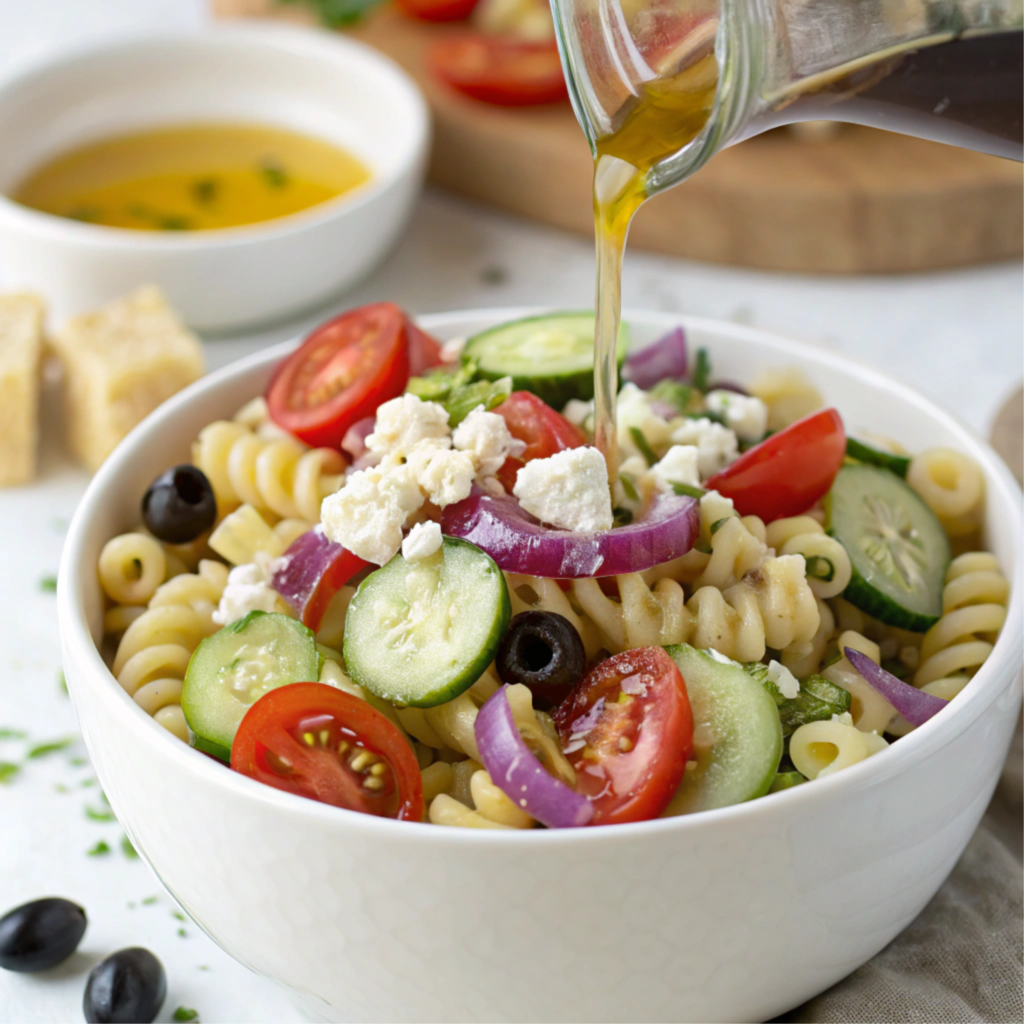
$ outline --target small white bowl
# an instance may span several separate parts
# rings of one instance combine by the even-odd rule
[[[169,401],[132,433],[100,470],[79,507],[64,548],[58,597],[65,670],[83,734],[104,789],[132,842],[199,926],[240,962],[292,989],[306,1011],[329,1020],[562,1021],[765,1021],[834,984],[883,948],[916,916],[940,886],[973,834],[999,777],[1020,710],[1023,587],[1021,491],[997,456],[969,428],[904,386],[843,356],[731,324],[684,318],[691,344],[709,346],[717,375],[743,381],[765,367],[800,365],[854,430],[868,427],[918,450],[940,444],[960,449],[980,463],[987,481],[986,540],[1012,583],[1007,623],[988,661],[949,708],[878,756],[825,779],[745,804],[696,815],[606,828],[501,833],[414,825],[344,811],[259,785],[187,747],[146,716],[119,686],[98,654],[103,605],[95,565],[104,541],[137,522],[139,498],[155,472],[188,456],[190,442],[205,423],[229,414],[262,389],[288,345],[265,351],[210,376]],[[462,336],[523,314],[522,309],[423,317],[423,326],[442,338]],[[670,314],[626,314],[638,345],[647,344],[680,321]]]
[[[396,64],[373,49],[340,35],[288,26],[252,24],[170,35],[129,37],[58,58],[0,84],[0,262],[7,284],[39,290],[59,317],[92,308],[150,281],[162,286],[191,327],[224,330],[273,321],[315,306],[365,276],[382,258],[407,222],[422,182],[429,139],[429,113],[418,87]],[[88,141],[133,131],[204,122],[254,123],[284,127],[335,142],[362,159],[372,169],[372,180],[356,191],[288,217],[240,228],[182,233],[141,232],[80,223],[23,207],[6,194],[46,159]]]

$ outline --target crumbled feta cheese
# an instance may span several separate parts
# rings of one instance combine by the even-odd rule
[[[424,498],[411,467],[406,465],[393,465],[385,468],[375,467],[352,473],[342,489],[324,499],[321,508],[321,518],[326,536],[372,564],[383,565],[396,554],[402,543],[402,530],[408,515],[421,507]]]
[[[587,420],[593,413],[593,402],[576,399],[570,399],[566,404],[562,411],[563,417],[571,423],[579,427],[583,427]]]
[[[442,544],[442,536],[440,524],[434,521],[429,521],[415,524],[405,538],[402,544],[402,554],[406,561],[416,561],[429,557],[438,551]]]
[[[713,648],[706,648],[705,653],[718,663],[726,665],[736,665],[737,663],[720,652]]]
[[[631,454],[640,452],[633,439],[631,431],[635,427],[643,434],[649,446],[656,452],[661,452],[668,446],[672,432],[671,424],[654,410],[650,395],[631,383],[626,383],[620,390],[617,401],[617,433],[619,446],[622,451]]]
[[[231,569],[217,609],[212,614],[213,621],[222,626],[229,625],[255,610],[269,612],[282,610],[280,595],[268,584],[278,564],[265,552],[257,552],[253,562],[239,565]]]
[[[449,364],[455,363],[459,361],[465,348],[468,339],[464,337],[458,337],[449,340],[441,345],[440,353],[440,357],[443,362]]]
[[[482,405],[472,410],[455,429],[452,439],[455,449],[468,452],[472,458],[478,475],[487,477],[494,476],[510,455],[521,455],[525,448],[525,443],[512,436],[503,417],[495,413],[485,411]]]
[[[590,446],[564,450],[548,458],[533,460],[520,469],[513,492],[525,510],[546,524],[576,532],[588,532],[611,529],[613,520],[607,468],[604,458],[596,448]]]
[[[679,483],[695,487],[700,486],[699,455],[698,448],[692,445],[673,445],[661,460],[652,467],[650,472],[657,485],[662,489],[669,489],[671,483]]]
[[[776,660],[769,660],[767,675],[775,684],[784,698],[793,700],[800,694],[800,683],[790,670]]]
[[[427,440],[447,447],[450,443],[449,415],[439,403],[427,402],[412,394],[405,394],[382,404],[377,409],[374,431],[364,441],[368,450],[378,455],[398,459],[405,456],[420,442]]]
[[[707,418],[683,419],[671,432],[671,443],[678,445],[695,445],[698,450],[698,461],[701,478],[706,479],[723,469],[737,458],[738,450],[737,438],[732,430]]]
[[[450,449],[431,442],[421,442],[412,449],[408,456],[408,464],[421,491],[434,504],[441,508],[469,497],[476,471],[473,459],[469,453]]]
[[[750,442],[760,441],[766,432],[768,417],[768,407],[760,398],[742,395],[728,390],[713,390],[704,397],[708,410],[719,414],[724,418],[727,426],[732,429],[739,439]]]

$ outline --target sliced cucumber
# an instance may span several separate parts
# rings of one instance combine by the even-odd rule
[[[891,471],[872,465],[849,465],[841,468],[826,499],[827,530],[843,544],[851,559],[853,575],[842,596],[863,611],[892,626],[922,632],[934,624],[942,613],[942,590],[951,555],[948,537],[938,519],[916,492]]]
[[[514,390],[528,390],[559,410],[570,398],[591,399],[594,393],[593,383],[595,319],[592,313],[559,313],[513,321],[477,334],[469,339],[464,350],[464,357],[476,361],[480,375],[491,380],[512,376]],[[628,329],[622,324],[618,336],[617,361],[621,368],[628,346]]]
[[[180,704],[194,737],[193,746],[228,761],[232,742],[239,725],[249,707],[268,691],[286,684],[318,680],[321,661],[314,634],[300,622],[283,614],[254,611],[202,641],[193,654],[187,670]]]
[[[401,554],[363,580],[348,608],[344,637],[344,659],[351,679],[378,696],[403,706],[430,707],[449,701],[468,689],[491,663],[512,615],[505,578],[490,556],[466,541],[446,537],[439,553],[416,562],[407,562]]]
[[[693,759],[697,762],[696,770],[689,767],[665,814],[681,814],[733,805],[764,795],[774,782],[783,752],[782,729],[774,701],[766,689],[739,664],[720,662],[707,653],[683,644],[665,648],[684,676],[695,726]]]
[[[878,466],[889,470],[902,478],[906,477],[910,462],[910,458],[890,452],[847,436],[846,447],[846,455],[850,458],[862,463]]]

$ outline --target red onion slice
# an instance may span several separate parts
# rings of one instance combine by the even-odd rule
[[[373,432],[376,417],[370,416],[357,421],[348,429],[341,442],[341,449],[349,454],[353,461],[358,459],[367,451],[365,441],[366,437]]]
[[[707,391],[710,392],[718,390],[722,390],[736,393],[743,396],[749,396],[749,392],[743,386],[731,381],[726,380],[724,381],[716,381],[708,386]]]
[[[699,505],[695,499],[666,493],[657,496],[644,519],[609,531],[578,533],[545,527],[521,508],[518,501],[510,496],[492,496],[475,487],[469,497],[444,509],[441,522],[443,534],[470,541],[491,556],[499,567],[509,572],[542,577],[571,579],[639,572],[679,557],[689,551],[699,536]]]
[[[548,773],[527,746],[519,732],[506,693],[507,686],[503,686],[492,695],[479,711],[474,724],[475,737],[485,767],[494,783],[519,807],[549,828],[583,827],[593,819],[593,806],[588,800]]]
[[[662,380],[668,378],[684,379],[687,374],[687,344],[684,330],[681,326],[676,328],[650,346],[629,355],[624,364],[622,377],[643,389],[649,389]]]
[[[947,706],[949,702],[919,689],[901,680],[878,665],[866,655],[854,649],[847,647],[843,650],[851,664],[862,677],[875,689],[914,727],[921,725]]]
[[[315,631],[319,628],[331,598],[357,573],[369,564],[337,543],[331,542],[318,528],[298,537],[279,560],[271,578],[271,585],[298,614],[305,625]]]

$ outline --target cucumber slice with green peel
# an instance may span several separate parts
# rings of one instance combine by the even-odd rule
[[[311,630],[297,620],[283,614],[254,611],[202,641],[190,659],[182,691],[181,705],[196,748],[228,761],[232,742],[240,722],[251,705],[267,692],[280,686],[296,682],[318,681],[322,658]]]
[[[825,501],[827,531],[842,543],[850,557],[853,575],[842,596],[858,608],[886,624],[917,632],[925,632],[942,614],[942,591],[951,555],[949,540],[938,518],[912,488],[892,472],[874,465],[842,466]]]
[[[681,814],[734,805],[764,795],[775,780],[783,751],[782,728],[774,700],[767,690],[738,663],[718,660],[710,654],[683,644],[665,648],[680,669],[686,685],[694,720],[694,745],[692,759],[698,763],[695,769],[688,767],[681,784],[665,814]]]
[[[875,465],[889,470],[902,478],[906,477],[910,462],[909,457],[896,454],[847,436],[846,445],[846,455],[850,458],[864,464]]]
[[[482,332],[468,339],[463,357],[475,361],[480,376],[494,381],[507,376],[513,379],[513,390],[529,390],[558,410],[571,398],[589,400],[594,394],[593,370],[594,362],[595,319],[593,313],[559,313],[517,320]],[[620,325],[617,349],[617,362],[621,369],[628,346],[628,330],[625,325]]]
[[[504,577],[491,557],[469,542],[445,537],[440,552],[416,562],[407,562],[400,553],[362,582],[348,608],[344,636],[345,665],[352,680],[382,698],[402,706],[430,707],[452,700],[471,686],[486,671],[510,622],[511,605]]]

